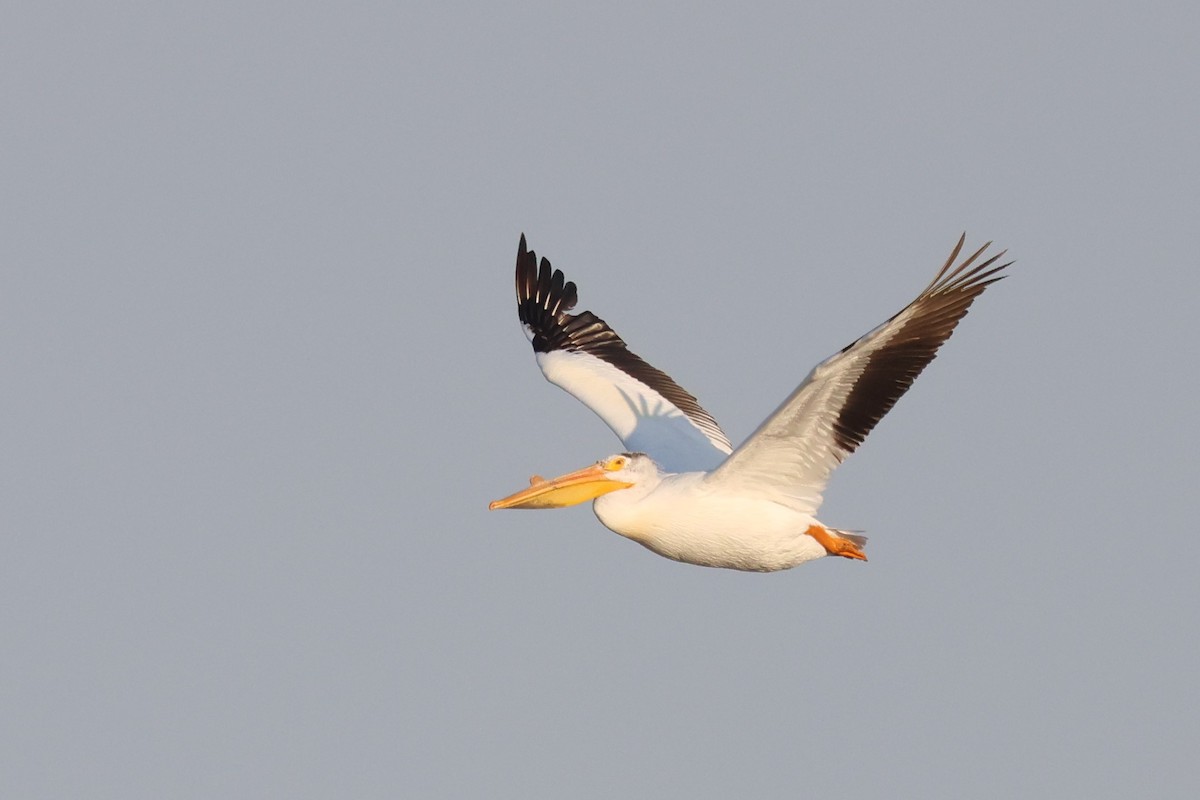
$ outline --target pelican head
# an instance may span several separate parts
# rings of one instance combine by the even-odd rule
[[[531,478],[529,487],[490,504],[489,510],[509,508],[536,509],[566,507],[594,499],[608,493],[654,482],[659,474],[658,468],[650,457],[642,453],[622,453],[607,457],[585,468],[548,480],[536,475]]]

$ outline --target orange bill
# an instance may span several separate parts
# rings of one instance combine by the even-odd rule
[[[541,479],[538,475],[531,478],[529,487],[502,499],[494,501],[488,506],[490,510],[509,508],[536,509],[565,507],[591,500],[606,493],[631,486],[632,484],[611,478],[602,461],[583,469],[549,480]]]

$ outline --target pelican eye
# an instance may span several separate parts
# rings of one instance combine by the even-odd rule
[[[619,456],[611,459],[604,465],[605,470],[610,472],[617,471],[624,468],[627,464],[627,459],[623,457]]]

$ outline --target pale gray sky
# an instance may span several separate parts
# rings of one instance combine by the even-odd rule
[[[1196,797],[1198,661],[1196,346],[1200,12],[1195,4],[1002,3],[675,5],[168,3],[12,4],[0,20],[2,262],[0,289],[0,796],[16,798],[409,797]],[[486,503],[542,475],[580,467],[621,447],[587,409],[541,379],[515,318],[511,268],[520,232],[580,285],[581,305],[602,315],[648,360],[677,377],[740,442],[818,361],[895,312],[930,279],[961,231],[1010,249],[1013,277],[989,290],[928,372],[834,478],[822,518],[871,535],[868,565],[828,559],[780,574],[750,576],[671,563],[603,529],[588,510],[488,513]]]

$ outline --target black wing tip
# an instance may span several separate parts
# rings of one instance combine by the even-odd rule
[[[955,265],[965,242],[965,232],[935,279],[905,310],[915,312],[879,349],[870,355],[861,375],[851,390],[834,424],[834,436],[839,446],[848,454],[854,451],[908,389],[951,336],[978,296],[991,284],[1009,276],[1002,272],[1016,261],[995,265],[1007,252],[1001,251],[976,264],[992,242],[987,243]],[[859,340],[846,347],[843,352],[857,345]]]
[[[573,317],[567,312],[574,308],[578,300],[577,288],[574,282],[566,280],[561,270],[555,269],[548,258],[539,259],[535,251],[528,248],[526,236],[522,231],[519,242],[515,281],[519,320],[528,327],[532,334],[535,351],[541,352],[556,349],[556,343],[565,327]]]
[[[1007,249],[992,254],[980,263],[976,263],[994,242],[988,241],[958,262],[965,243],[966,232],[964,230],[942,267],[918,298],[919,299],[937,294],[960,293],[964,291],[981,290],[988,285],[1006,276],[998,274],[1015,263],[1015,259],[996,266],[992,266],[1007,254]]]
[[[536,262],[536,254],[527,247],[526,235],[522,232],[520,236],[517,257],[517,266],[519,271],[522,264],[531,258]]]
[[[530,264],[536,267],[536,253],[528,249],[525,234],[521,233],[516,260],[516,271],[518,282],[518,293],[520,290],[520,282],[522,278],[527,271]]]

